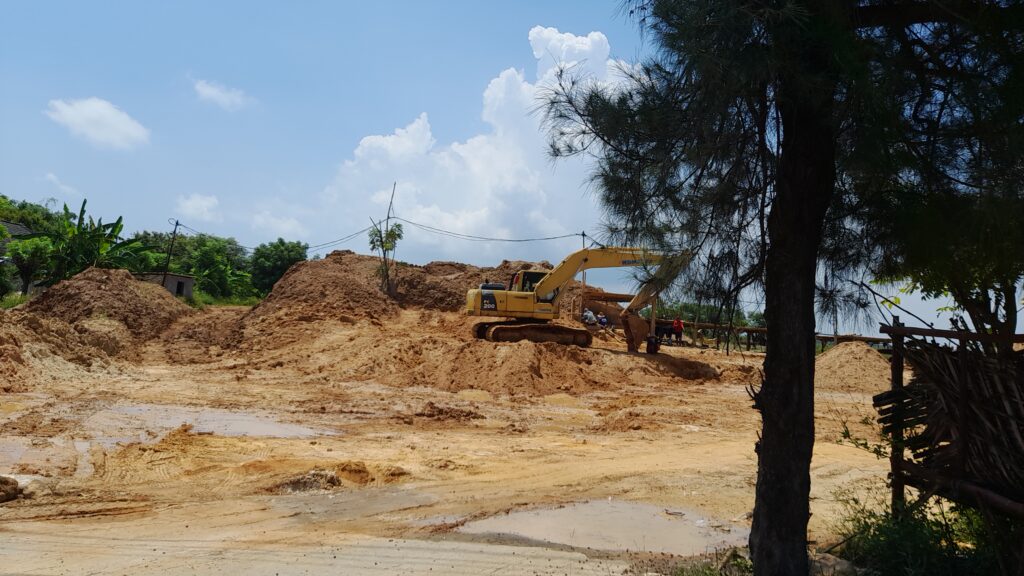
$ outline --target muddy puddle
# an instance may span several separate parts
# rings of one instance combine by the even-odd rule
[[[296,522],[317,520],[326,516],[337,522],[353,521],[375,516],[382,520],[409,521],[408,512],[419,507],[434,504],[438,501],[437,497],[411,489],[386,487],[388,488],[366,488],[345,492],[294,494],[283,497],[279,496],[267,498],[273,508],[286,511],[295,515]]]
[[[688,556],[728,547],[746,545],[749,532],[747,528],[713,520],[694,511],[616,500],[595,500],[561,507],[514,512],[467,523],[458,530],[466,534],[515,537],[576,547],[610,551],[665,553]]]
[[[26,451],[27,451],[30,444],[30,440],[22,438],[0,438],[0,473],[5,473],[10,471],[19,462]]]
[[[94,413],[83,423],[87,437],[108,447],[120,442],[153,442],[165,432],[185,424],[192,426],[193,432],[214,434],[224,436],[242,436],[288,438],[305,438],[331,434],[331,432],[313,429],[305,426],[279,422],[270,416],[253,412],[243,412],[212,408],[200,408],[170,405],[144,404],[114,405]]]

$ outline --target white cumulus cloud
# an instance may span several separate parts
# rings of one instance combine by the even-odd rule
[[[72,134],[100,147],[128,150],[149,142],[149,130],[129,115],[107,100],[92,97],[79,100],[67,100],[57,99],[49,101],[48,108],[43,112],[55,122],[67,128]]]
[[[203,101],[212,103],[228,111],[236,111],[242,108],[248,104],[251,99],[242,90],[225,86],[214,82],[199,79],[194,82],[194,89],[198,98]]]
[[[537,62],[537,82],[528,81],[524,72],[510,67],[496,75],[483,91],[480,115],[488,128],[464,141],[441,143],[435,139],[427,112],[388,134],[365,136],[348,159],[342,161],[333,181],[324,188],[323,197],[337,229],[356,229],[368,225],[370,217],[382,217],[386,212],[393,182],[398,181],[394,207],[399,217],[445,230],[484,237],[529,238],[598,231],[601,212],[586,191],[588,177],[586,160],[575,158],[552,163],[547,155],[546,134],[536,111],[543,86],[559,64],[586,66],[587,75],[605,84],[616,81],[619,63],[609,59],[610,49],[606,36],[598,32],[580,36],[538,26],[529,31],[529,41]],[[399,258],[415,262],[448,259],[492,265],[505,258],[520,258],[558,260],[567,252],[580,247],[580,238],[531,244],[474,243],[448,238],[405,224],[405,241],[399,245]],[[352,244],[352,249],[365,250],[365,246]]]
[[[538,61],[537,77],[541,78],[553,69],[563,65],[571,65],[582,66],[587,72],[603,78],[607,69],[610,47],[607,37],[602,32],[591,32],[585,36],[579,36],[569,33],[563,33],[552,27],[536,26],[529,31],[529,40],[534,56]]]
[[[80,195],[78,190],[75,188],[62,182],[53,172],[44,175],[44,180],[54,185],[62,195],[67,196],[76,197]]]
[[[275,214],[268,210],[264,210],[254,214],[251,220],[251,227],[262,232],[264,236],[275,236],[290,239],[297,239],[306,238],[308,234],[306,227],[298,220],[294,217],[277,214]]]
[[[218,222],[222,220],[221,216],[217,210],[219,206],[219,199],[213,195],[204,195],[196,193],[192,193],[187,196],[178,196],[177,201],[177,210],[180,215],[185,218],[205,222]]]

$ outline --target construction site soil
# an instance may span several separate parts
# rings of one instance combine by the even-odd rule
[[[460,313],[467,289],[487,280],[500,281],[534,264],[508,261],[493,269],[448,262],[399,266],[397,297],[385,299],[378,288],[377,259],[344,251],[293,266],[258,306],[188,308],[157,285],[139,282],[125,272],[93,269],[55,286],[20,308],[0,313],[0,473],[18,480],[22,497],[0,504],[3,569],[20,573],[157,572],[219,573],[226,572],[295,573],[326,569],[372,574],[429,573],[475,574],[498,568],[506,574],[643,572],[657,554],[639,535],[621,535],[596,549],[585,540],[553,541],[527,529],[480,533],[472,523],[517,509],[541,513],[573,502],[611,501],[616,514],[633,506],[662,507],[672,522],[701,518],[716,537],[738,538],[747,531],[757,469],[753,447],[760,424],[747,390],[760,384],[762,354],[667,346],[655,355],[629,354],[619,332],[601,331],[590,348],[526,342],[492,343],[472,338],[473,320]],[[821,545],[833,540],[841,493],[864,496],[883,489],[887,466],[869,453],[838,443],[844,430],[873,441],[871,396],[887,386],[888,362],[876,352],[860,344],[841,344],[818,360],[816,445],[812,470],[812,538]],[[567,307],[579,291],[574,284],[562,301]]]

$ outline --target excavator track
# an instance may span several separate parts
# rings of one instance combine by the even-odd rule
[[[473,326],[473,333],[475,338],[496,342],[514,342],[525,340],[536,342],[552,342],[565,345],[574,345],[582,347],[589,347],[593,340],[591,333],[585,329],[574,328],[560,325],[537,322],[507,321],[503,322],[482,322]]]

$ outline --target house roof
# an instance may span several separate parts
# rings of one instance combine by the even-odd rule
[[[24,225],[3,220],[0,220],[0,225],[4,226],[10,235],[14,236],[30,234],[34,232]]]

